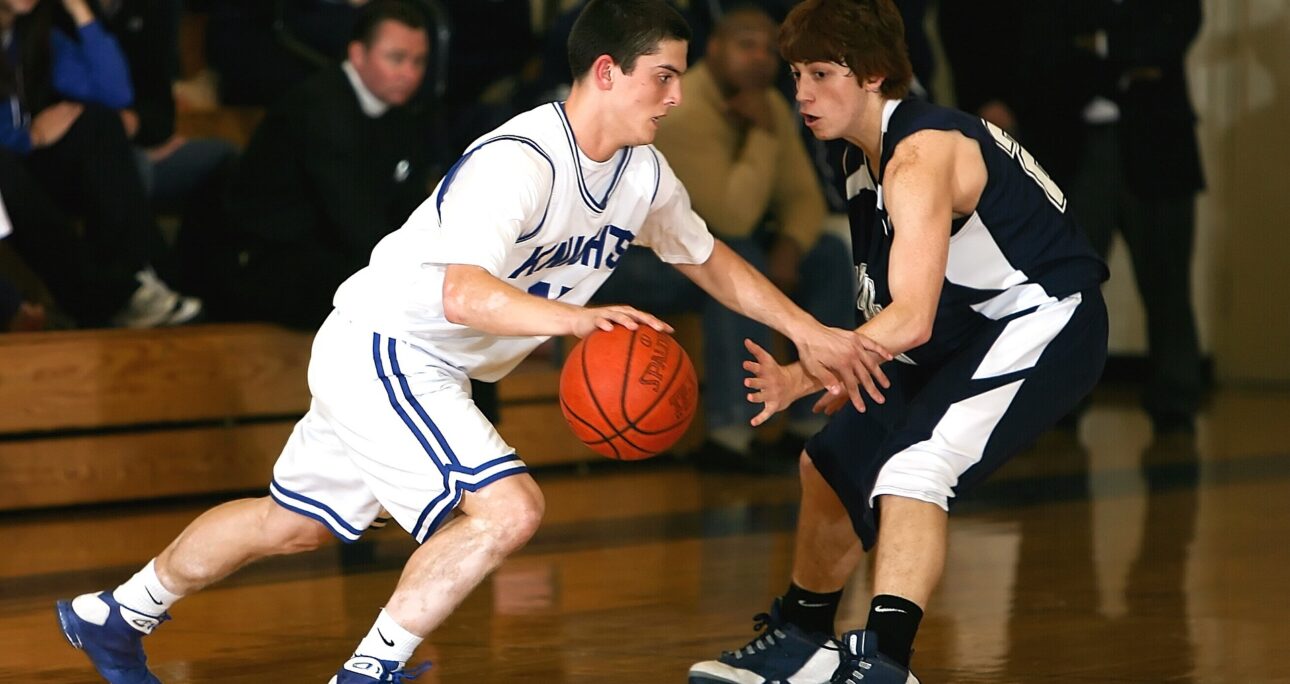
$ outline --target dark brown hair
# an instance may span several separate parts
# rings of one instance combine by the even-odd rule
[[[907,95],[912,77],[912,69],[905,41],[903,20],[892,0],[807,0],[794,7],[780,28],[779,41],[780,53],[787,63],[814,62],[834,62],[848,67],[861,85],[870,77],[884,77],[880,92],[886,97],[899,100]]]
[[[639,56],[657,53],[662,40],[690,41],[692,32],[682,15],[663,0],[591,0],[582,10],[572,27],[568,40],[568,57],[573,80],[580,80],[591,68],[600,55],[608,54],[624,73],[631,73]]]

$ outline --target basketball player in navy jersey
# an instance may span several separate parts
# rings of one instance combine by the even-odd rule
[[[780,30],[780,50],[793,69],[801,115],[816,137],[850,142],[844,164],[863,333],[898,356],[888,367],[887,401],[862,412],[826,397],[819,406],[833,415],[825,428],[808,441],[801,459],[802,497],[790,589],[757,619],[764,631],[745,647],[691,667],[690,683],[918,682],[908,668],[915,632],[945,563],[948,505],[1055,423],[1094,387],[1105,361],[1107,314],[1098,288],[1108,272],[1070,218],[1065,197],[1036,161],[1006,133],[976,117],[906,97],[911,75],[899,12],[891,0],[808,0],[794,9]],[[754,425],[819,387],[796,365],[782,366],[750,341],[749,400],[763,405]],[[834,638],[834,620],[844,584],[866,552],[875,549],[874,594],[866,628]]]
[[[165,550],[116,590],[90,593],[56,604],[63,632],[111,684],[156,684],[140,642],[164,621],[172,604],[262,557],[310,550],[333,538],[355,542],[384,510],[420,544],[368,634],[331,679],[331,684],[403,682],[421,671],[404,667],[414,650],[484,577],[532,537],[543,515],[544,497],[521,459],[480,412],[470,397],[469,378],[498,381],[547,337],[646,325],[670,331],[660,319],[627,306],[584,307],[633,241],[648,246],[718,300],[790,337],[814,375],[861,406],[860,384],[879,402],[883,350],[852,330],[826,328],[800,309],[730,248],[713,239],[665,160],[650,144],[661,119],[681,101],[680,76],[685,70],[689,30],[681,16],[662,0],[591,0],[574,26],[568,49],[575,82],[567,102],[549,103],[519,115],[471,145],[426,202],[374,249],[370,264],[339,286],[334,310],[315,337],[308,371],[312,402],[276,462],[268,496],[229,502],[202,514]]]

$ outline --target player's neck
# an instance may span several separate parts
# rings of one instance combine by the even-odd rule
[[[585,156],[594,161],[601,162],[611,159],[626,144],[613,134],[615,122],[611,113],[603,107],[597,107],[594,101],[594,93],[589,93],[575,84],[564,106],[566,116],[573,131],[578,147]]]
[[[867,97],[860,115],[848,128],[842,137],[862,150],[868,159],[877,160],[881,158],[883,118],[884,109],[888,99],[880,97]]]

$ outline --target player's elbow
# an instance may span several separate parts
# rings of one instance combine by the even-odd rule
[[[451,323],[461,325],[468,325],[470,318],[469,288],[463,285],[459,279],[450,277],[445,279],[443,290],[443,298],[444,316]]]
[[[910,349],[915,348],[926,343],[931,339],[935,320],[936,307],[916,307],[907,302],[893,302],[891,309],[895,309],[893,315],[899,315],[896,319],[899,328],[903,334],[901,335],[904,349]]]
[[[920,322],[915,324],[910,327],[910,337],[908,343],[908,348],[912,349],[920,346],[930,341],[932,334],[932,326],[930,320],[924,324]]]

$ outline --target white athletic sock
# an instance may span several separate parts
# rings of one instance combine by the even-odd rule
[[[155,558],[127,581],[113,591],[112,596],[119,603],[135,611],[149,615],[157,616],[167,611],[182,595],[173,593],[162,584],[155,572]]]
[[[382,660],[406,663],[423,638],[409,632],[397,623],[383,608],[373,627],[359,645],[355,654],[372,657]]]

